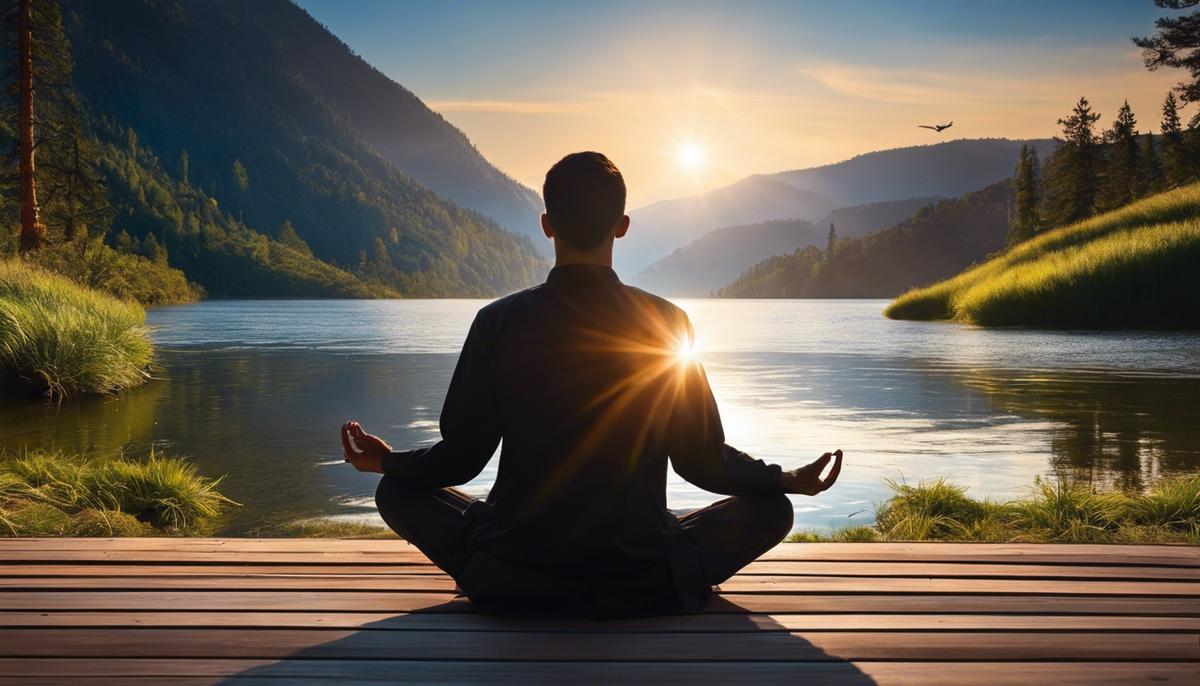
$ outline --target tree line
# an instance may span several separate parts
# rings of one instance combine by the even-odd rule
[[[1057,121],[1061,129],[1056,150],[1042,166],[1033,146],[1022,146],[1013,179],[1014,203],[1008,237],[1010,246],[1028,239],[1042,231],[1069,224],[1134,201],[1200,179],[1200,110],[1183,126],[1180,108],[1200,100],[1200,10],[1186,15],[1161,17],[1156,22],[1156,34],[1132,39],[1142,49],[1145,68],[1154,71],[1164,67],[1184,69],[1191,76],[1167,93],[1162,103],[1158,134],[1138,131],[1138,121],[1127,100],[1122,104],[1109,128],[1097,132],[1100,116],[1085,96],[1079,99],[1068,116]],[[1178,10],[1200,5],[1200,0],[1155,0],[1157,7]]]

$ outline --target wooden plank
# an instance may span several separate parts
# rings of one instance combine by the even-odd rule
[[[1070,595],[1200,597],[1200,583],[1166,582],[1149,583],[1121,581],[1063,580],[965,579],[791,576],[787,577],[757,576],[736,576],[721,584],[722,591],[740,593],[832,593]],[[0,577],[0,593],[11,590],[58,589],[82,590],[87,589],[135,590],[142,589],[237,590],[399,590],[417,592],[443,592],[455,590],[455,581],[445,576],[395,574],[381,577],[358,575],[337,576],[253,575],[198,576],[14,577]]]
[[[421,556],[411,545],[398,540],[270,539],[158,539],[0,539],[0,560],[11,561],[45,559],[49,551],[55,551],[54,560],[113,559],[127,555],[129,560],[171,560],[165,553],[186,560],[229,560],[294,562],[319,561],[331,558],[365,562],[414,561]],[[765,554],[763,560],[804,561],[875,561],[896,564],[911,562],[936,562],[1064,564],[1159,565],[1200,566],[1200,547],[1172,545],[1007,544],[911,543],[869,543],[853,544],[813,543],[780,545]]]
[[[0,627],[178,627],[233,628],[329,628],[395,631],[546,631],[588,633],[651,632],[756,632],[821,630],[992,631],[1017,631],[1200,632],[1200,617],[1005,615],[890,614],[700,614],[603,621],[577,619],[500,617],[474,613],[295,612],[163,611],[82,611],[58,612],[0,611]]]
[[[905,578],[933,578],[1060,579],[1167,581],[1198,581],[1200,571],[1178,567],[1144,567],[1061,565],[928,563],[895,564],[874,562],[831,562],[760,561],[749,564],[737,576],[863,576]],[[57,563],[0,565],[0,576],[124,576],[273,575],[278,574],[303,576],[312,575],[443,575],[442,571],[428,562],[382,565],[320,563],[308,565],[214,564],[185,565],[157,562],[137,564],[108,563],[104,564]]]
[[[319,564],[396,565],[426,564],[426,558],[407,552],[396,553],[363,551],[288,552],[222,551],[91,550],[70,550],[10,549],[0,548],[0,564],[123,563],[196,564],[269,564],[292,565]],[[853,556],[846,554],[824,559],[803,559],[796,555],[792,559],[760,558],[764,560],[817,563],[835,561],[885,563],[899,568],[911,563],[968,564],[1004,564],[1077,565],[1115,567],[1166,567],[1200,571],[1200,562],[1184,558],[1129,555],[1119,557],[1046,555],[1037,556],[1030,554],[1014,558],[1004,554],[946,555],[938,559],[904,558],[888,559],[884,556],[864,553],[857,559],[838,560]]]
[[[793,554],[798,553],[819,559],[847,559],[839,556],[866,553],[888,557],[962,556],[980,554],[1032,555],[1063,554],[1074,556],[1085,555],[1181,557],[1200,560],[1200,547],[1184,545],[1135,545],[1031,543],[1027,544],[914,542],[909,543],[785,543],[775,547],[762,556],[767,559],[796,559]],[[415,547],[400,539],[253,538],[188,538],[149,537],[145,538],[16,538],[0,539],[0,548],[34,546],[42,548],[85,549],[110,549],[114,544],[129,549],[154,549],[179,550],[189,548],[215,548],[234,551],[261,550],[279,550],[321,552],[340,551],[416,551]]]
[[[462,684],[533,683],[541,684],[678,683],[815,683],[843,686],[878,684],[882,686],[948,686],[1006,684],[1011,683],[1119,686],[1142,683],[1194,685],[1200,677],[1200,664],[1176,662],[1152,663],[1099,662],[1095,663],[997,662],[928,663],[924,662],[732,662],[678,663],[562,662],[526,663],[486,661],[458,663],[387,660],[357,661],[333,660],[258,660],[120,659],[90,660],[45,658],[41,659],[0,659],[0,674],[14,684],[48,683],[72,686],[83,682],[98,684],[162,684],[164,679],[183,684],[273,684],[304,685],[346,681],[365,683],[429,682]]]
[[[556,632],[455,632],[451,638],[438,632],[381,632],[323,629],[292,630],[278,629],[67,629],[0,629],[0,657],[128,657],[251,658],[569,661],[584,660],[661,661],[762,660],[813,661],[832,660],[1110,660],[1167,661],[1200,660],[1200,648],[1195,633],[963,632],[880,632],[824,631],[751,633],[685,633],[593,634],[586,641]]]
[[[392,612],[434,611],[470,612],[475,610],[465,598],[448,593],[357,591],[38,591],[26,592],[10,591],[0,596],[0,606],[7,610],[51,611],[58,610],[200,610],[348,612],[361,611]],[[912,595],[745,594],[725,593],[712,599],[704,611],[711,613],[873,613],[1060,614],[1170,616],[1200,616],[1200,599],[1147,597]]]

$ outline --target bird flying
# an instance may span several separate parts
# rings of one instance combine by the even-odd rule
[[[939,133],[946,129],[952,127],[954,122],[953,121],[944,124],[936,125],[918,125],[918,128],[926,128],[935,131]]]

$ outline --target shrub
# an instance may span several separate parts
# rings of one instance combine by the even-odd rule
[[[186,534],[204,531],[226,506],[236,504],[216,491],[220,481],[198,475],[195,467],[179,459],[151,454],[146,460],[91,460],[59,453],[32,452],[17,458],[0,459],[0,533],[23,536],[73,535],[88,536],[134,536],[158,533]]]
[[[60,398],[78,394],[110,394],[141,384],[148,378],[147,370],[153,359],[153,350],[144,325],[144,312],[140,306],[75,284],[66,278],[16,260],[0,261],[0,379],[6,379],[3,388]]]

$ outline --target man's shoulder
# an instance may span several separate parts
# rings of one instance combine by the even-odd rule
[[[689,322],[688,317],[685,311],[667,299],[634,286],[622,284],[622,288],[630,299],[637,301],[646,309],[656,313],[664,319],[670,322]]]
[[[539,291],[544,288],[545,284],[540,284],[532,287],[511,293],[496,299],[485,305],[477,312],[476,319],[483,322],[495,321],[501,318],[504,314],[513,304],[536,296]]]

